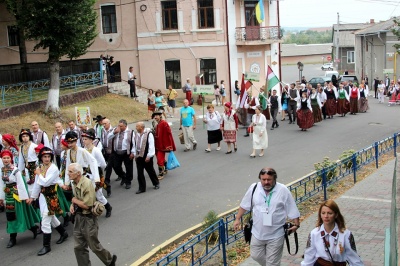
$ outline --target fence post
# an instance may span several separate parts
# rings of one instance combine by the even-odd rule
[[[220,239],[222,247],[222,254],[224,266],[225,266],[229,265],[227,263],[226,244],[226,236],[225,231],[224,220],[221,218],[219,222],[219,229]]]
[[[394,139],[394,146],[393,144],[394,148],[394,157],[398,156],[397,155],[397,133],[394,133],[394,137],[393,135]]]
[[[322,171],[322,182],[324,193],[324,200],[327,200],[327,187],[326,172],[326,168],[323,168]]]
[[[378,166],[379,161],[379,157],[378,142],[375,142],[375,154],[376,168],[378,168],[379,164]]]
[[[30,101],[31,103],[33,100],[33,96],[32,93],[33,95],[32,88],[32,84],[30,81],[28,84],[29,91]]]
[[[357,181],[357,173],[356,175],[357,167],[357,157],[356,153],[353,153],[352,158],[353,171],[354,183],[358,182]]]
[[[2,105],[5,106],[5,86],[1,86],[2,100]]]

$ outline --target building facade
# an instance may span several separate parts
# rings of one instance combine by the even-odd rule
[[[192,83],[199,82],[203,84],[218,84],[224,79],[228,91],[232,91],[235,79],[240,81],[242,73],[253,73],[259,76],[259,81],[254,83],[254,87],[259,89],[265,82],[267,64],[271,66],[275,74],[279,76],[280,32],[278,25],[278,1],[264,1],[264,21],[258,22],[255,10],[258,1],[252,0],[226,1],[222,0],[183,0],[139,1],[123,0],[117,1],[101,0],[96,2],[95,8],[98,12],[98,35],[93,44],[82,58],[97,58],[101,55],[114,56],[114,61],[119,61],[122,80],[126,80],[129,67],[133,65],[138,84],[145,88],[164,89],[170,84],[180,89],[189,77]],[[0,53],[2,65],[19,63],[18,40],[13,33],[14,18],[7,12],[4,4],[0,4],[0,17],[7,19],[0,21]],[[27,41],[28,62],[45,62],[48,58],[45,50],[33,51],[34,42]]]

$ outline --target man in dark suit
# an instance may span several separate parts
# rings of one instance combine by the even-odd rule
[[[378,86],[380,82],[379,78],[377,76],[374,80],[374,86],[375,94],[375,98],[377,98],[377,92]]]

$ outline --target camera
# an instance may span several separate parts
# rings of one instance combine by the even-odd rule
[[[293,232],[288,230],[290,229],[290,228],[294,226],[295,225],[289,222],[288,222],[283,225],[283,226],[285,233],[285,234],[289,235]]]

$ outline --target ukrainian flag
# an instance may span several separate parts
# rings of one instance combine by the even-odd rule
[[[259,0],[259,1],[255,8],[257,22],[261,24],[264,20],[264,11],[263,0]]]

